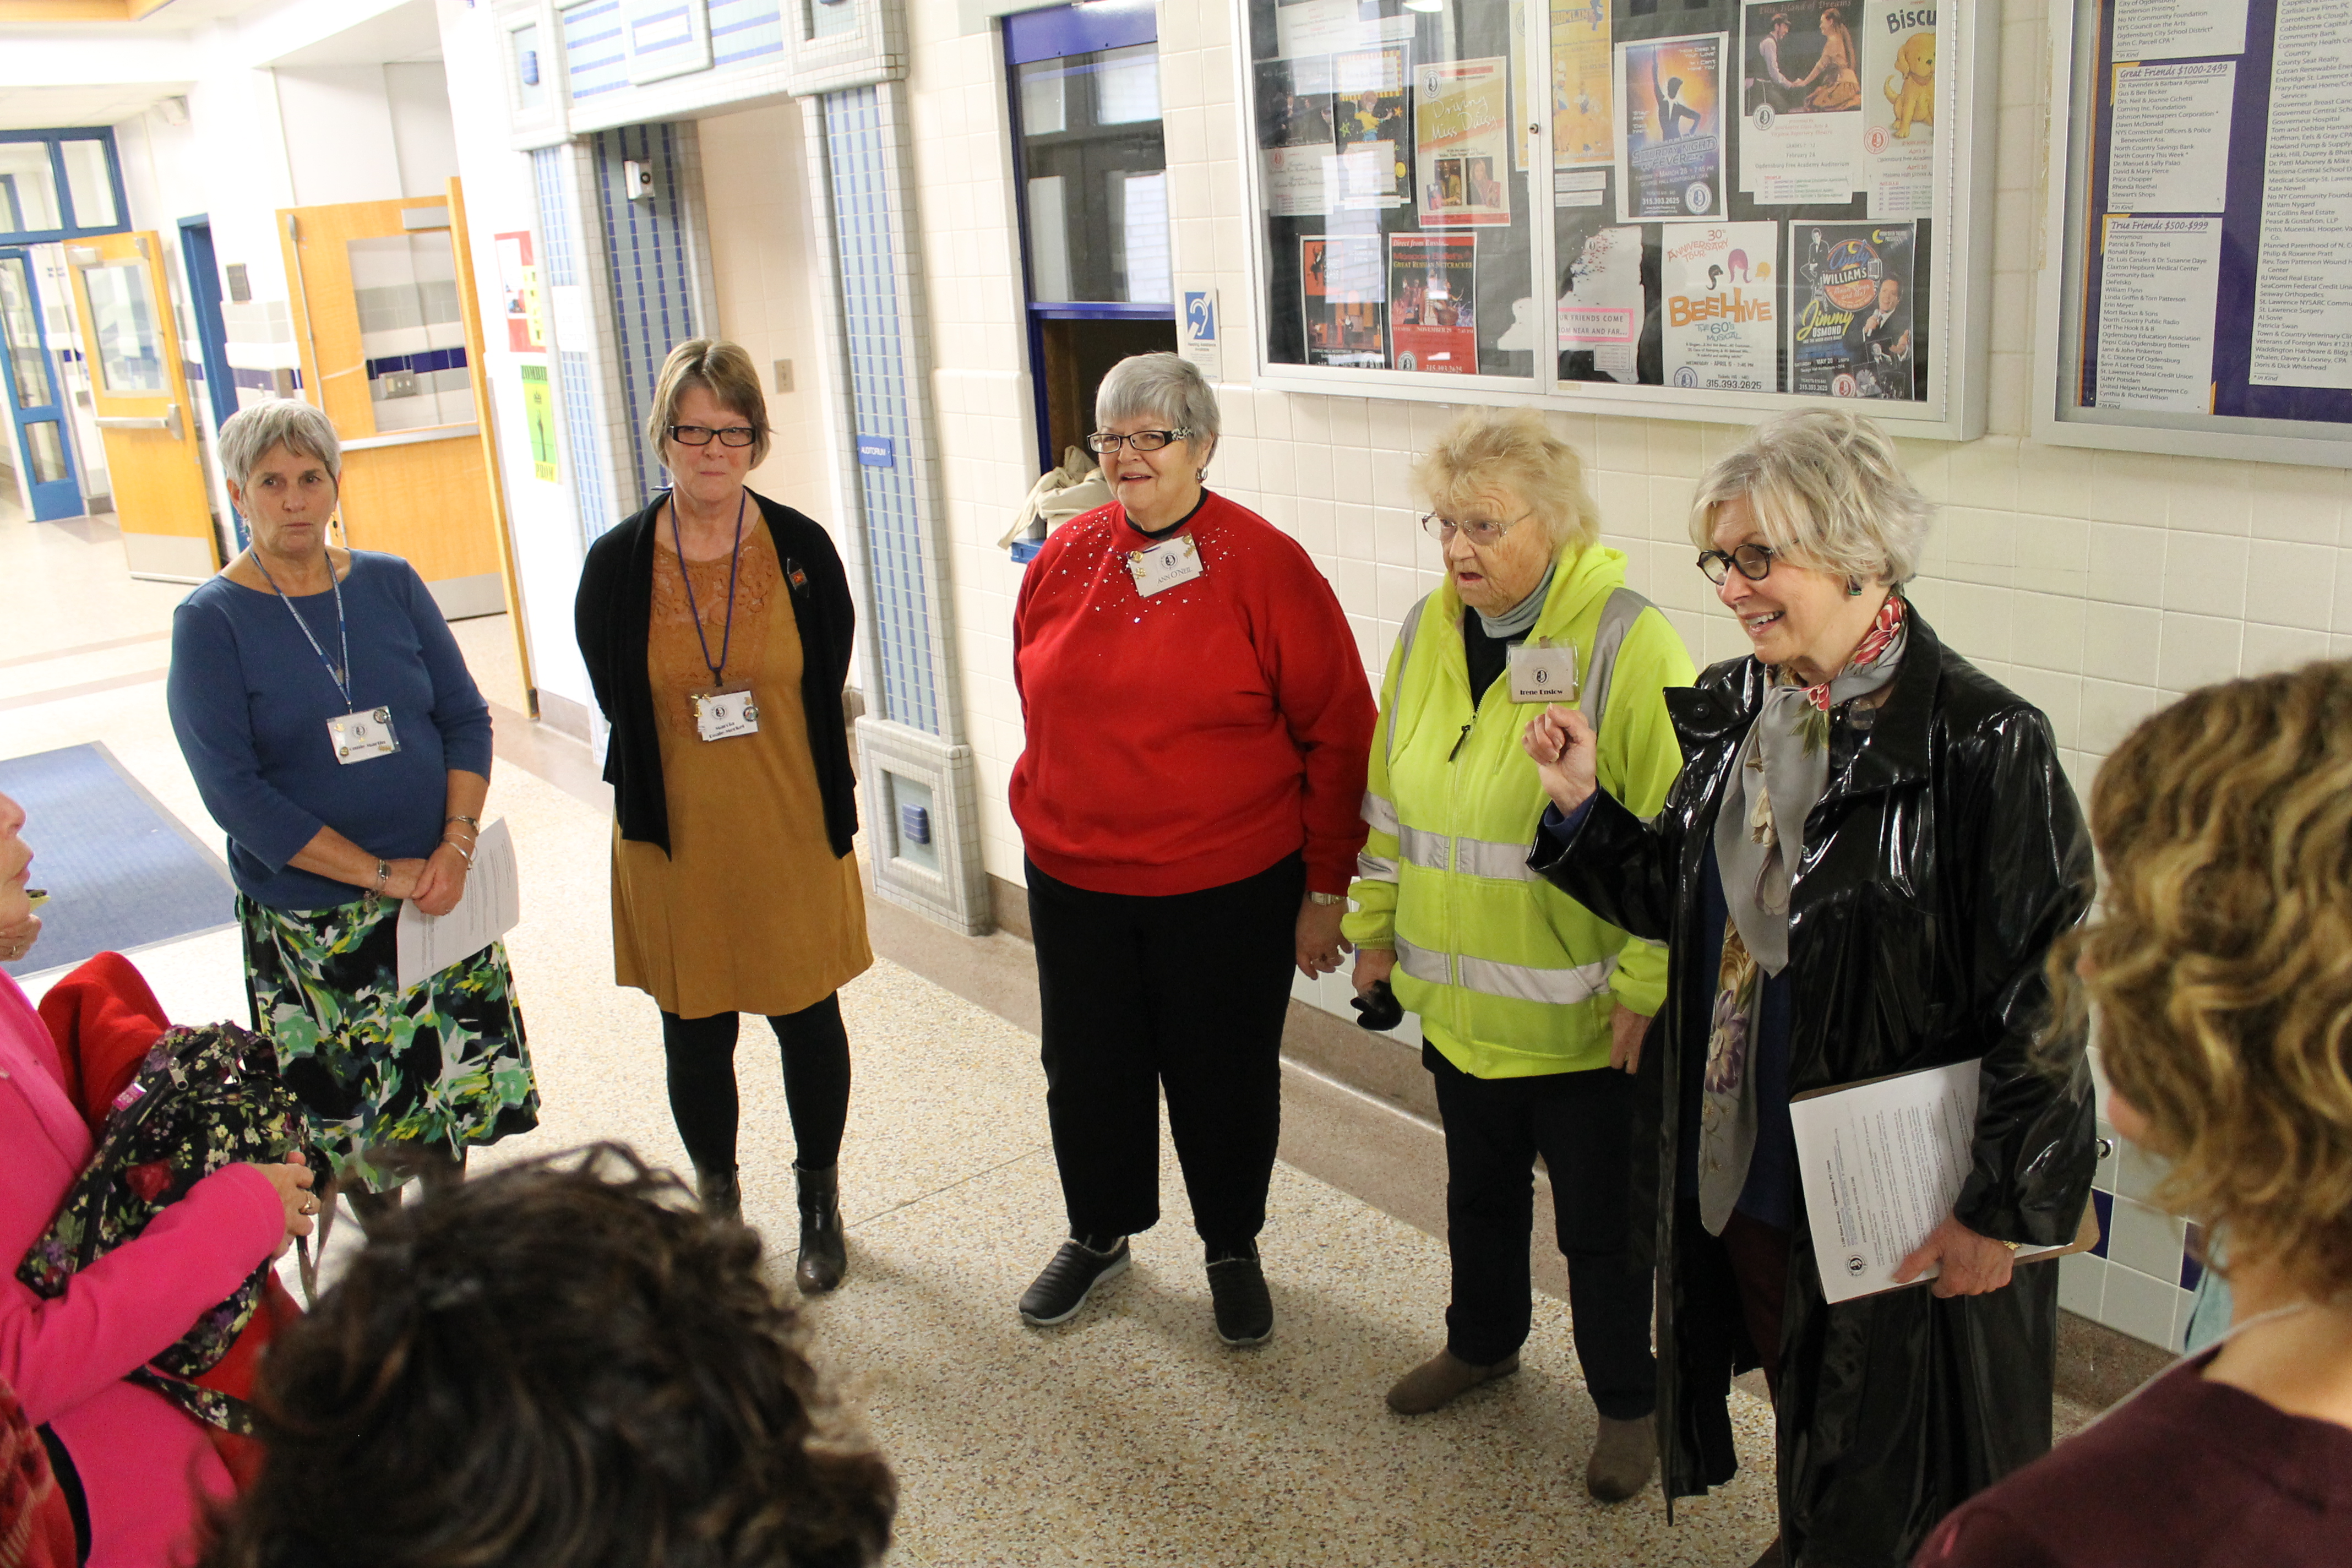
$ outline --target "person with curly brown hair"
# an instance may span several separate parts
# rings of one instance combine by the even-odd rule
[[[682,1184],[620,1145],[605,1144],[513,1165],[394,1213],[319,1307],[273,1344],[255,1401],[266,1459],[257,1484],[221,1524],[205,1568],[270,1568],[304,1562],[415,1568],[498,1563],[503,1568],[866,1568],[889,1548],[896,1484],[882,1456],[844,1434],[807,1359],[799,1318],[762,1280],[762,1243],[751,1228],[699,1212]]]
[[[2352,1533],[2352,663],[2338,661],[2200,689],[2141,724],[2101,769],[2092,797],[2093,837],[2109,875],[2099,918],[2053,948],[2047,971],[2057,995],[2097,1015],[2112,1124],[2126,1138],[2170,1163],[2158,1201],[2228,1237],[2233,1322],[2221,1343],[2188,1358],[2080,1436],[1951,1514],[1916,1558],[1920,1567],[2259,1563],[2273,1568],[2342,1563]]]

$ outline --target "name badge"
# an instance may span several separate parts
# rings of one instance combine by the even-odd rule
[[[712,742],[759,732],[759,710],[749,689],[703,691],[693,694],[691,699],[699,740]]]
[[[1576,656],[1574,647],[1550,647],[1524,642],[1510,648],[1507,665],[1512,701],[1521,703],[1570,701],[1577,697]]]
[[[401,748],[386,708],[357,711],[327,720],[331,742],[340,763],[346,765],[397,752]]]
[[[1205,572],[1193,536],[1185,534],[1147,550],[1129,552],[1128,564],[1139,594],[1146,597],[1201,577]]]

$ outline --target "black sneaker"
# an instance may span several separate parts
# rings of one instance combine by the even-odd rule
[[[1022,1296],[1018,1310],[1023,1320],[1032,1326],[1049,1326],[1065,1322],[1079,1310],[1096,1285],[1124,1271],[1131,1261],[1127,1237],[1121,1237],[1109,1250],[1097,1250],[1074,1238],[1065,1243]]]
[[[1254,1244],[1244,1251],[1226,1251],[1210,1259],[1207,1268],[1218,1334],[1226,1344],[1234,1346],[1256,1345],[1270,1337],[1273,1327],[1273,1308]]]

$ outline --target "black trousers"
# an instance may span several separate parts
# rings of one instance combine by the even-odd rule
[[[740,1016],[730,1013],[689,1019],[662,1012],[668,1095],[674,1120],[697,1171],[731,1171],[736,1169],[739,1100],[734,1061]],[[801,1011],[767,1019],[779,1041],[788,1110],[796,1144],[796,1163],[814,1172],[835,1166],[845,1126],[851,1080],[850,1053],[836,993]]]
[[[1078,889],[1026,867],[1042,1002],[1042,1047],[1049,1119],[1071,1232],[1077,1237],[1132,1236],[1159,1220],[1159,1103],[1162,1092],[1198,1234],[1212,1250],[1250,1243],[1262,1228],[1280,1126],[1280,1048],[1305,873],[1301,858],[1295,855],[1250,878],[1196,892],[1167,896],[1118,896]]]
[[[1637,1265],[1631,1245],[1629,1201],[1634,1085],[1633,1076],[1609,1068],[1536,1077],[1482,1079],[1462,1072],[1433,1047],[1424,1047],[1423,1061],[1433,1074],[1445,1134],[1452,1298],[1446,1315],[1449,1351],[1472,1365],[1491,1365],[1520,1349],[1531,1323],[1530,1237],[1533,1220],[1533,1160],[1540,1152],[1551,1178],[1559,1247],[1569,1263],[1574,1342],[1587,1386],[1601,1415],[1637,1420],[1655,1408],[1655,1365],[1651,1347],[1652,1273]]]

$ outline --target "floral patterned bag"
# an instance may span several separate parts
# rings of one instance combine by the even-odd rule
[[[168,1029],[147,1053],[132,1083],[116,1098],[91,1162],[17,1271],[19,1279],[43,1298],[62,1297],[73,1274],[141,1233],[154,1217],[206,1175],[234,1163],[277,1163],[299,1151],[313,1169],[320,1168],[299,1105],[280,1081],[272,1046],[239,1026],[225,1024]],[[253,1318],[271,1266],[266,1259],[230,1297],[202,1315],[184,1337],[131,1376],[207,1425],[229,1433],[250,1434],[250,1413],[242,1400],[194,1381],[221,1363]]]

